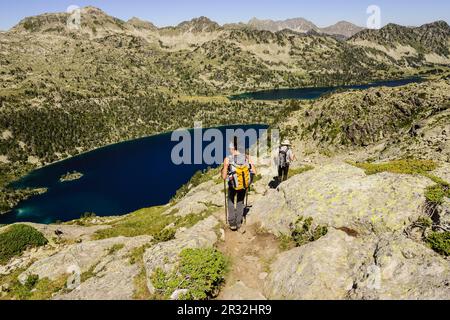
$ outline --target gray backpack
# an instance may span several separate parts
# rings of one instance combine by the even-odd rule
[[[288,158],[288,156],[289,148],[285,148],[281,147],[279,149],[279,166],[282,168],[284,168],[288,166],[290,162]]]

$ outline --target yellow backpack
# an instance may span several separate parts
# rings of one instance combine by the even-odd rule
[[[232,188],[237,191],[246,190],[250,187],[252,180],[251,170],[251,166],[246,156],[244,155],[237,155],[235,156],[230,156],[230,161],[229,172],[231,177],[230,182]]]

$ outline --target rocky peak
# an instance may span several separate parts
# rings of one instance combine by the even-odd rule
[[[201,17],[192,19],[193,20],[183,22],[178,25],[177,28],[187,31],[196,33],[207,32],[212,32],[217,30],[220,29],[220,25],[206,17],[202,16]]]
[[[449,56],[450,53],[448,45],[450,38],[450,26],[444,21],[438,21],[433,23],[423,25],[419,27],[406,27],[391,23],[378,30],[364,30],[358,33],[351,38],[351,41],[359,41],[363,40],[382,45],[391,47],[395,47],[397,45],[411,46],[420,52],[431,53],[435,53],[442,56]]]
[[[128,25],[133,27],[137,29],[146,30],[156,30],[157,28],[155,25],[148,21],[142,20],[136,17],[134,17],[127,21],[127,23]]]
[[[331,26],[321,29],[322,32],[331,35],[340,35],[344,36],[348,38],[365,29],[349,22],[345,21],[340,21],[335,24]]]
[[[309,31],[318,29],[316,25],[309,21],[303,18],[295,18],[282,21],[264,20],[260,20],[256,18],[252,18],[248,23],[248,26],[258,30],[264,30],[273,32],[277,32],[282,30],[287,29],[303,33],[309,32]]]
[[[47,13],[40,15],[26,18],[19,22],[11,31],[41,33],[64,33],[68,31],[67,27],[67,23],[70,13]],[[100,9],[90,6],[81,8],[80,12],[81,14],[81,24],[82,32],[93,33],[97,33],[97,31],[104,32],[116,32],[124,29],[124,22],[117,18],[110,16]]]

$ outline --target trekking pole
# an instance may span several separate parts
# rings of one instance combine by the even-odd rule
[[[246,208],[249,208],[248,203],[249,194],[251,190],[251,185],[250,185],[246,193]]]
[[[224,191],[225,207],[225,222],[228,227],[228,212],[227,197],[227,193],[226,182],[228,181],[224,180]]]

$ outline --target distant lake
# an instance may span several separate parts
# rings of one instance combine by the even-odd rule
[[[245,93],[237,95],[231,96],[230,99],[235,100],[249,99],[256,100],[311,100],[319,98],[324,95],[340,89],[343,90],[362,90],[377,87],[383,87],[381,86],[392,87],[403,86],[412,83],[417,83],[422,81],[422,79],[418,77],[403,79],[396,80],[382,81],[361,85],[356,85],[333,87],[311,87],[288,89],[278,89],[254,92]]]
[[[168,133],[107,146],[42,168],[34,171],[11,185],[16,188],[37,188],[44,187],[48,188],[48,192],[42,195],[36,196],[22,202],[9,213],[0,216],[0,224],[6,224],[18,222],[31,222],[48,224],[58,221],[68,221],[79,218],[83,214],[87,212],[94,213],[98,216],[110,216],[126,214],[142,208],[167,204],[182,185],[188,182],[195,172],[206,169],[208,164],[194,165],[174,165],[171,160],[172,148],[179,143],[171,141],[171,133]],[[249,126],[231,126],[218,128],[223,134],[228,129],[266,129],[266,125],[251,125]],[[67,173],[76,171],[82,173],[83,177],[79,180],[60,182],[60,178]]]

